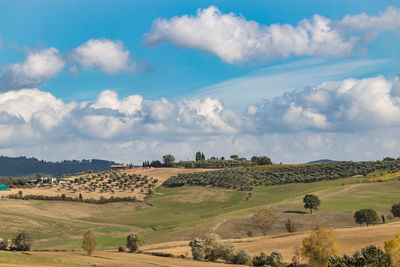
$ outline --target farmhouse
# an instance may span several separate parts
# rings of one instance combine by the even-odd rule
[[[125,164],[121,164],[117,165],[112,165],[110,166],[110,170],[125,170],[129,169],[129,165]]]

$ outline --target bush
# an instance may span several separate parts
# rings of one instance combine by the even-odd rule
[[[386,253],[379,248],[375,245],[370,245],[362,249],[361,252],[358,251],[351,256],[345,255],[342,258],[337,256],[333,256],[329,258],[329,262],[328,267],[340,267],[347,266],[351,267],[353,266],[388,267],[392,267],[392,260],[390,254]]]
[[[260,256],[254,256],[252,260],[252,264],[255,266],[264,266],[279,267],[283,265],[282,259],[282,255],[280,252],[276,251],[273,251],[270,256],[266,255],[266,253],[261,251]]]
[[[229,260],[228,262],[233,264],[237,264],[246,265],[251,262],[251,257],[248,253],[248,252],[244,250],[239,250],[241,251],[236,252]]]
[[[127,236],[127,240],[126,247],[131,251],[129,252],[134,252],[138,251],[139,248],[144,242],[143,238],[138,234],[134,233],[135,234],[130,234]]]
[[[8,240],[4,239],[3,238],[0,242],[0,250],[8,250],[9,246],[9,244]]]
[[[18,234],[14,240],[13,240],[11,248],[13,249],[11,250],[24,251],[29,251],[34,241],[32,236],[30,233],[26,232],[21,232],[23,233]]]
[[[201,260],[203,259],[214,262],[218,260],[218,259],[222,259],[229,263],[243,262],[245,257],[247,259],[246,263],[250,261],[250,256],[248,256],[247,252],[236,252],[234,245],[230,244],[223,243],[219,238],[219,236],[214,234],[210,234],[204,239],[196,238],[188,243],[191,247],[193,258],[195,260]]]
[[[288,219],[285,225],[286,228],[289,233],[292,233],[296,231],[296,227],[294,223],[289,219]]]
[[[199,238],[195,238],[194,240],[190,241],[189,245],[191,248],[192,255],[194,260],[199,260],[204,259],[205,255],[205,245],[203,240]]]

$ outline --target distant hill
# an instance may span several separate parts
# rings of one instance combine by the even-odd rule
[[[322,159],[318,160],[307,162],[308,164],[323,163],[337,162],[338,161],[327,159]]]
[[[58,162],[54,162],[39,160],[35,158],[19,157],[12,157],[0,156],[0,176],[26,176],[33,175],[37,173],[51,175],[56,177],[60,177],[64,174],[72,174],[84,171],[92,170],[95,171],[100,171],[109,169],[109,165],[116,164],[114,161],[101,160],[97,159],[85,160],[66,160]]]

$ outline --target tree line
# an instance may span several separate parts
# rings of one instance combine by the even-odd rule
[[[108,170],[111,164],[112,165],[116,163],[113,161],[101,160],[97,159],[85,160],[66,160],[57,162],[53,162],[41,160],[35,158],[19,157],[10,157],[0,156],[0,176],[26,176],[33,175],[37,173],[45,174],[57,177],[60,177],[64,174],[72,174],[91,170],[95,171],[99,171]]]
[[[269,165],[273,163],[270,158],[266,156],[254,156],[249,160],[244,157],[240,157],[237,155],[231,155],[229,159],[225,159],[225,157],[217,157],[213,156],[207,159],[202,152],[198,151],[195,155],[195,160],[191,160],[175,162],[176,159],[173,155],[169,154],[163,156],[161,161],[157,160],[149,161],[144,161],[142,165],[144,167],[156,167],[154,168],[163,167],[173,167],[196,168],[219,168],[242,167],[247,167],[259,165]]]

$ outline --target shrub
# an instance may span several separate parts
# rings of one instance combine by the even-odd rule
[[[266,255],[266,253],[261,251],[260,256],[254,256],[252,260],[252,264],[255,266],[264,266],[279,267],[283,265],[282,259],[282,255],[280,252],[276,251],[273,251],[270,256]]]
[[[394,238],[390,240],[386,240],[384,244],[385,252],[391,256],[393,263],[394,266],[400,266],[400,233],[396,233],[395,237]]]
[[[238,256],[234,246],[235,245],[223,243],[220,239],[218,235],[214,234],[210,234],[204,239],[196,238],[189,243],[192,251],[193,259],[198,260],[206,259],[206,260],[214,262],[218,260],[218,259],[222,259],[228,262],[241,261],[236,257],[240,257],[243,255],[241,254]]]
[[[97,239],[94,231],[92,230],[88,230],[84,233],[82,241],[82,249],[86,251],[89,256],[92,254],[95,249],[97,245]]]
[[[34,241],[32,236],[30,233],[26,232],[21,232],[23,233],[18,234],[12,243],[12,250],[23,251],[29,251]]]
[[[370,245],[362,249],[361,252],[358,251],[351,256],[345,255],[342,258],[337,256],[333,256],[329,258],[329,267],[347,267],[345,266],[354,267],[362,266],[375,267],[392,267],[392,260],[390,254],[383,252],[380,248],[375,245]]]
[[[2,239],[0,242],[0,250],[8,250],[9,246],[9,241],[6,239]]]
[[[294,223],[289,219],[288,219],[285,225],[286,228],[289,233],[292,233],[296,231],[296,227]]]
[[[189,246],[191,247],[192,255],[194,260],[199,260],[204,259],[205,255],[205,245],[203,240],[199,238],[195,238],[194,240],[190,241]]]
[[[229,260],[228,262],[233,264],[237,264],[246,265],[251,262],[251,257],[248,253],[248,252],[244,250],[239,250],[241,251],[236,252]]]
[[[127,237],[127,241],[126,246],[130,251],[130,252],[134,252],[138,251],[139,248],[144,242],[143,238],[138,234],[134,233],[133,234],[129,234]]]
[[[277,223],[277,218],[274,213],[271,209],[264,208],[257,211],[254,214],[251,218],[253,222],[256,226],[260,228],[261,232],[265,235],[269,232],[273,225]]]

